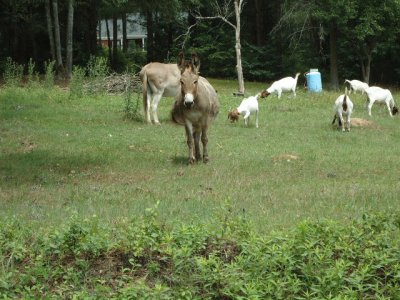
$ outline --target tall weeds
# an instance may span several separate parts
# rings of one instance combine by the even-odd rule
[[[72,76],[69,85],[70,94],[70,98],[79,98],[83,96],[84,94],[84,86],[86,70],[83,68],[79,66],[75,66],[73,67]]]
[[[46,62],[45,63],[45,71],[44,86],[45,88],[50,89],[54,87],[55,81],[55,61],[48,61]]]
[[[35,88],[39,87],[39,75],[37,71],[35,71],[36,67],[36,65],[32,58],[30,58],[30,59],[27,66],[27,73],[28,71],[27,78],[27,87],[30,88]]]
[[[9,56],[6,60],[4,72],[3,77],[6,85],[9,86],[17,86],[21,84],[22,83],[23,75],[23,71],[24,67],[16,62],[14,62]]]

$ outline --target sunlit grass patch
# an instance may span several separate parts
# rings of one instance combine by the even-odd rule
[[[187,146],[183,127],[172,124],[170,120],[171,98],[162,99],[159,108],[160,126],[146,125],[140,118],[132,120],[124,118],[124,101],[123,96],[93,95],[71,98],[65,89],[17,88],[3,88],[0,93],[0,131],[1,145],[0,172],[1,216],[14,215],[40,221],[39,225],[58,223],[76,211],[81,217],[96,214],[109,223],[122,218],[142,215],[144,209],[160,201],[160,217],[169,223],[184,222],[208,222],[213,211],[229,198],[235,213],[243,213],[253,220],[259,230],[267,230],[289,227],[307,218],[323,219],[330,218],[345,222],[367,211],[398,209],[399,179],[396,164],[399,145],[398,116],[390,119],[384,107],[373,107],[373,118],[368,117],[364,106],[365,98],[359,94],[351,97],[354,103],[354,125],[350,133],[342,133],[332,126],[333,104],[339,92],[324,91],[318,94],[310,93],[299,87],[296,98],[289,94],[283,94],[281,100],[272,95],[260,101],[259,129],[255,128],[253,119],[247,128],[242,119],[233,125],[227,118],[228,111],[239,104],[242,98],[233,96],[237,83],[227,80],[210,80],[218,91],[221,104],[220,114],[209,131],[209,164],[187,165]],[[266,84],[248,83],[245,95],[253,95],[265,88]]]

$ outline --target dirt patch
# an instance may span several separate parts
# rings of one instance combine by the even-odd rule
[[[212,255],[218,256],[220,259],[226,263],[231,263],[236,257],[240,255],[242,250],[240,246],[235,241],[229,240],[221,240],[213,238],[207,238],[205,247],[200,253],[200,255],[205,257],[208,259]]]
[[[378,128],[379,126],[375,123],[372,121],[364,119],[358,118],[352,118],[351,121],[351,126],[355,127],[366,128]]]
[[[22,150],[24,153],[28,153],[32,152],[36,147],[37,149],[37,145],[30,141],[26,139],[25,139],[21,141],[20,144],[22,146]]]
[[[294,154],[281,154],[281,155],[273,157],[272,160],[275,162],[282,161],[286,161],[290,162],[290,161],[299,159],[299,156]]]

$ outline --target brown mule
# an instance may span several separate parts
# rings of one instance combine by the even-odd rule
[[[192,164],[201,159],[200,144],[200,138],[203,146],[203,153],[202,158],[204,163],[208,163],[208,128],[219,112],[219,103],[216,91],[204,77],[199,76],[199,72],[200,61],[196,54],[192,54],[192,61],[185,61],[183,53],[180,53],[178,60],[178,66],[181,72],[180,85],[181,93],[178,95],[171,112],[172,120],[176,123],[185,126],[187,140],[187,144],[189,149],[189,163]]]

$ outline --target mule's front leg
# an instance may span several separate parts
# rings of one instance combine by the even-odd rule
[[[193,133],[193,129],[191,123],[187,122],[186,123],[185,128],[186,132],[188,149],[189,149],[189,164],[193,164],[195,161],[194,150],[193,143],[194,145]]]
[[[204,163],[208,163],[209,162],[208,151],[208,141],[207,128],[206,128],[202,130],[201,141],[202,139],[203,151],[203,161]]]
[[[195,130],[193,134],[194,142],[194,148],[195,152],[194,153],[196,161],[199,161],[201,159],[200,146],[200,132],[196,130]]]

